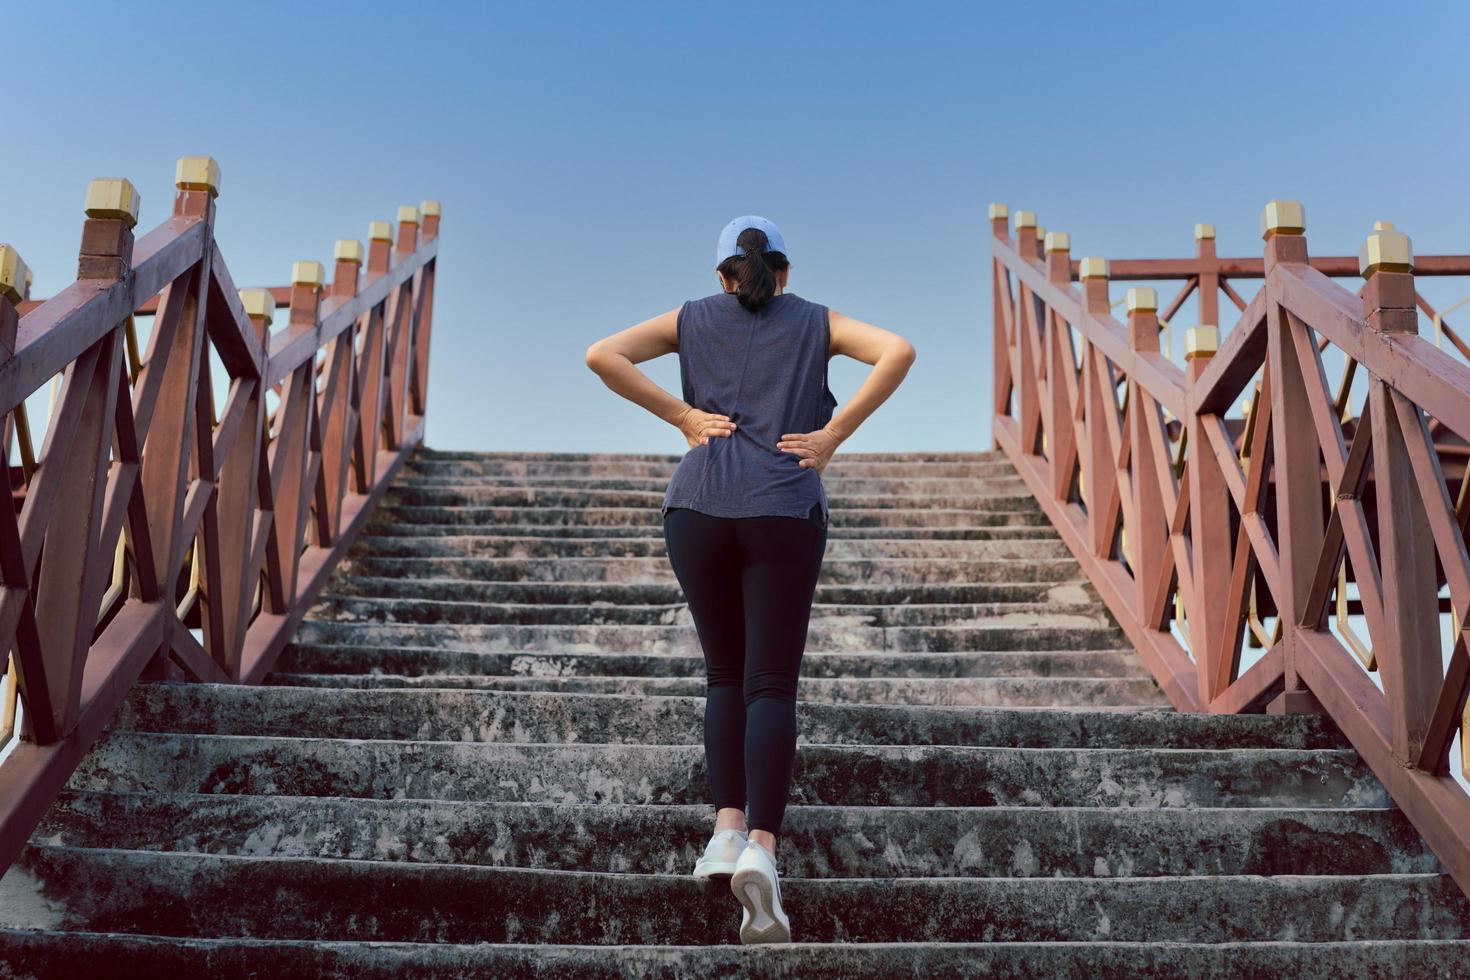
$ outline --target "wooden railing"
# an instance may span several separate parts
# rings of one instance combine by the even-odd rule
[[[0,245],[0,400],[9,483],[15,507],[0,514],[0,640],[12,652],[3,687],[6,755],[0,765],[0,872],[12,862],[49,803],[140,677],[255,684],[266,674],[400,465],[422,438],[439,215],[437,203],[399,209],[397,226],[374,221],[367,250],[357,241],[338,241],[331,285],[320,262],[297,262],[288,288],[236,290],[213,231],[220,170],[211,158],[185,158],[179,162],[171,217],[135,243],[139,195],[128,180],[98,180],[89,186],[77,281],[45,302],[27,300],[31,277],[13,247]],[[56,379],[40,452],[34,451],[26,400]],[[271,333],[278,300],[290,308],[283,327]],[[152,318],[141,354],[139,322]]]
[[[1018,212],[1014,239],[1005,207],[992,206],[995,369],[994,440],[1011,459],[1176,708],[1193,711],[1324,711],[1341,728],[1462,887],[1470,891],[1470,799],[1464,790],[1465,759],[1451,757],[1452,740],[1463,733],[1470,664],[1465,629],[1470,612],[1470,466],[1470,365],[1420,335],[1419,310],[1444,324],[1416,289],[1416,277],[1470,274],[1470,256],[1413,257],[1407,236],[1380,222],[1355,258],[1308,259],[1302,206],[1273,200],[1262,215],[1264,259],[1216,259],[1212,227],[1199,226],[1195,259],[1072,262],[1065,234],[1038,238],[1033,214]],[[1126,321],[1111,316],[1110,278],[1185,281],[1181,295],[1164,310],[1168,320],[1194,290],[1201,324],[1187,332],[1184,368],[1161,350],[1157,292],[1145,286],[1126,290]],[[1223,291],[1241,311],[1239,321],[1220,344],[1218,297]],[[1262,280],[1249,303],[1229,282]],[[1345,288],[1330,277],[1360,274],[1361,291]]]

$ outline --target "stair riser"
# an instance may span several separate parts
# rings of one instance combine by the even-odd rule
[[[855,978],[997,976],[1021,980],[1279,980],[1341,980],[1345,977],[1372,977],[1376,980],[1453,980],[1470,956],[1470,942],[1175,944],[1076,943],[892,944],[868,947],[849,943],[766,946],[591,947],[582,946],[320,943],[303,941],[191,940],[88,933],[12,932],[0,935],[0,943],[16,954],[15,978],[69,979],[88,975],[98,962],[107,962],[109,980],[157,980],[161,976],[207,976],[221,980],[243,980],[300,975],[329,980],[400,980],[404,977],[530,977],[560,980],[604,980],[612,970],[645,978],[758,976],[807,980],[851,980]]]
[[[678,462],[638,462],[608,461],[595,463],[575,462],[478,462],[412,462],[406,469],[409,474],[444,479],[515,479],[529,477],[558,479],[568,477],[592,479],[645,479],[669,482],[675,471]],[[929,478],[963,479],[1014,478],[1015,470],[1006,462],[949,462],[927,463],[920,468],[907,461],[851,463],[834,460],[821,475],[822,480],[872,479],[899,480],[916,473]]]
[[[326,595],[403,600],[412,599],[483,604],[584,605],[593,603],[631,605],[667,605],[687,602],[683,591],[671,574],[667,581],[642,583],[526,582],[485,582],[409,577],[374,577],[357,568],[358,575],[332,583]],[[1080,582],[1000,582],[988,583],[902,584],[892,588],[875,587],[870,583],[859,585],[818,584],[814,597],[814,604],[856,607],[905,604],[1083,603],[1091,596]]]
[[[429,579],[479,583],[516,583],[525,586],[556,582],[636,584],[676,584],[675,575],[665,554],[649,557],[598,558],[571,557],[530,559],[520,558],[431,558],[359,557],[344,566],[336,585],[357,587],[357,575],[402,580]],[[1082,579],[1079,567],[1070,559],[1041,560],[999,559],[976,561],[924,558],[862,561],[826,558],[822,566],[818,589],[835,586],[904,587],[945,586],[960,582],[981,586],[1006,583],[1052,583]]]
[[[591,535],[581,537],[502,535],[500,528],[495,535],[455,535],[424,539],[407,536],[363,536],[351,552],[354,557],[397,559],[524,561],[533,567],[573,558],[582,561],[656,561],[667,567],[666,545],[660,531],[651,528],[644,536],[599,537]],[[1063,543],[1039,529],[1028,530],[1029,537],[1005,540],[920,538],[867,538],[843,537],[830,528],[823,567],[850,564],[880,569],[892,560],[895,568],[904,563],[936,562],[995,563],[1004,570],[1025,560],[1072,561]],[[965,566],[958,566],[953,580],[964,581]]]
[[[547,489],[590,491],[613,491],[664,494],[670,478],[627,476],[483,476],[425,475],[410,473],[394,482],[394,490],[410,493],[421,491],[479,492],[488,488]],[[832,477],[830,468],[821,479],[828,498],[901,495],[921,499],[935,496],[1000,495],[1030,495],[1025,482],[1012,472],[982,477]]]
[[[148,684],[137,687],[119,715],[117,727],[150,731],[440,741],[701,744],[704,704],[703,698],[639,698],[593,695],[545,695],[522,692],[308,689],[191,684]],[[808,743],[1004,746],[1015,748],[1304,749],[1343,749],[1347,743],[1317,716],[1299,715],[1289,717],[1182,715],[1163,711],[1057,710],[976,711],[960,708],[797,704],[799,738]]]
[[[1012,707],[1153,705],[1163,707],[1169,705],[1152,679],[916,679],[888,678],[848,680],[802,678],[797,695],[802,702],[841,704],[945,705],[979,707]],[[307,687],[340,687],[504,690],[689,697],[704,695],[704,681],[696,678],[597,677],[530,677],[438,676],[420,677],[277,674],[271,683]]]
[[[479,526],[467,524],[418,524],[387,521],[371,525],[365,533],[365,553],[374,553],[375,539],[395,537],[413,539],[427,547],[435,547],[439,538],[511,538],[530,539],[532,544],[548,541],[573,546],[603,549],[588,554],[607,554],[606,549],[620,546],[615,539],[638,539],[663,546],[662,522],[642,520],[634,522],[596,524],[504,523]],[[897,524],[890,526],[862,526],[833,524],[828,529],[828,554],[836,556],[886,554],[890,546],[902,548],[912,543],[963,542],[987,543],[1037,540],[1056,543],[1056,530],[1045,524],[1002,526],[929,526]],[[849,540],[855,542],[856,551],[839,553],[831,550],[837,543]],[[641,516],[647,512],[639,510],[626,513]]]
[[[87,930],[211,936],[472,942],[728,944],[734,942],[738,908],[726,884],[630,875],[579,875],[531,870],[92,851],[41,847],[27,851],[21,866],[44,886],[66,885],[68,896],[59,923],[51,910],[42,924]],[[1436,939],[1459,937],[1470,923],[1470,909],[1451,881],[1438,875],[1370,878],[987,879],[785,880],[781,895],[794,933],[809,941],[887,942],[898,941],[1236,941],[1280,938],[1288,930],[1297,940]],[[0,910],[6,925],[26,925],[26,912]],[[1420,915],[1404,917],[1404,907],[1423,909]]]
[[[661,625],[693,622],[683,600],[676,598],[661,605],[583,605],[566,602],[536,605],[479,601],[405,599],[327,595],[312,610],[313,620],[440,625],[544,624],[549,625]],[[814,604],[809,612],[812,625],[819,625],[827,618],[869,627],[945,626],[957,620],[1000,620],[1021,615],[1038,624],[1044,619],[1057,626],[1098,625],[1105,621],[1081,585],[1050,586],[1047,597],[1031,602],[954,603],[910,606],[901,603],[882,605],[850,604]]]
[[[383,505],[394,508],[458,509],[511,508],[643,508],[659,510],[665,495],[665,487],[647,491],[569,487],[521,487],[490,484],[476,487],[396,487],[385,496]],[[854,494],[840,496],[831,488],[825,488],[830,508],[834,510],[900,510],[918,512],[927,510],[1036,511],[1039,504],[1022,483],[1017,481],[1003,487],[970,486],[962,492],[931,493],[897,492],[864,495]]]
[[[1441,867],[1400,812],[1391,810],[1147,810],[960,808],[841,808],[789,807],[781,841],[781,873],[788,878],[888,877],[1125,877],[1235,875],[1440,873]],[[597,806],[239,797],[68,793],[51,811],[36,838],[49,844],[274,857],[402,861],[620,873],[685,875],[693,867],[711,832],[709,806]],[[170,827],[168,839],[159,839],[158,827]]]
[[[494,801],[677,804],[708,801],[702,746],[620,745],[530,745],[205,737],[117,733],[102,740],[75,771],[72,788],[116,792],[180,792]],[[807,744],[797,754],[790,802],[818,805],[931,806],[1388,806],[1386,792],[1351,752],[1179,752],[1156,755],[1144,750],[1027,750],[938,746],[828,746]]]
[[[687,625],[638,626],[634,625],[467,625],[349,622],[336,622],[308,619],[295,635],[299,642],[373,646],[416,646],[483,651],[581,652],[585,651],[640,652],[700,655],[696,632]],[[1007,650],[1084,650],[1116,646],[1121,634],[1116,628],[1072,624],[1064,617],[1011,617],[984,627],[872,627],[825,621],[836,617],[812,617],[806,651],[876,650],[925,652]]]
[[[337,647],[295,644],[284,653],[276,666],[282,674],[364,675],[365,671],[406,677],[452,675],[560,677],[639,676],[649,678],[683,677],[704,679],[705,664],[702,656],[682,656],[594,653],[585,654],[471,653],[402,648]],[[861,654],[806,653],[802,659],[801,678],[1010,677],[1148,677],[1147,670],[1131,651],[1081,651],[1077,652],[927,654]],[[352,677],[340,677],[343,685],[351,685]]]
[[[467,507],[459,508],[398,506],[384,503],[374,513],[374,524],[406,524],[411,526],[496,527],[503,524],[533,525],[547,527],[610,527],[663,529],[663,519],[657,506],[545,506]],[[1044,513],[1029,510],[967,509],[940,510],[922,509],[834,509],[831,525],[849,528],[949,528],[1050,527]]]

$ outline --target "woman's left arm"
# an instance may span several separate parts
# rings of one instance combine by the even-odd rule
[[[678,310],[677,308],[594,342],[586,351],[586,363],[610,389],[650,411],[664,421],[680,429],[691,446],[706,442],[710,436],[729,436],[736,426],[728,417],[699,411],[661,388],[635,366],[640,362],[678,351]]]

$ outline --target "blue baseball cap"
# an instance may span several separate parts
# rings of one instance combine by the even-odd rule
[[[726,225],[720,234],[717,249],[717,265],[729,257],[743,255],[743,250],[738,246],[737,241],[741,233],[748,228],[755,228],[765,232],[768,241],[764,252],[786,252],[784,239],[780,230],[774,223],[760,216],[747,215],[733,220]]]

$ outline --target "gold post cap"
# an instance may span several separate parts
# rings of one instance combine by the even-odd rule
[[[1373,225],[1373,231],[1391,231],[1395,230],[1395,226],[1393,222],[1389,221],[1376,221]]]
[[[1070,238],[1068,233],[1064,232],[1058,232],[1052,231],[1047,233],[1044,239],[1044,249],[1046,252],[1059,251],[1068,251],[1070,248]]]
[[[1192,360],[1197,357],[1211,357],[1218,351],[1219,343],[1219,332],[1216,326],[1202,324],[1188,329],[1185,336],[1186,360]]]
[[[1009,218],[1009,209],[1007,205],[1002,203],[991,203],[988,207],[988,218],[992,220]]]
[[[1275,234],[1299,235],[1305,232],[1304,208],[1300,202],[1288,200],[1273,200],[1267,203],[1261,214],[1261,227],[1263,239]]]
[[[88,183],[84,212],[91,218],[109,218],[123,220],[129,228],[136,226],[139,214],[140,196],[132,182],[124,178],[97,178]]]
[[[1036,212],[1022,210],[1015,213],[1015,225],[1017,229],[1026,228],[1035,228],[1037,224]]]
[[[187,156],[179,159],[176,166],[176,188],[183,190],[206,190],[213,196],[218,196],[220,183],[220,169],[218,163],[210,156]]]
[[[1368,236],[1359,251],[1359,262],[1360,274],[1366,279],[1380,271],[1399,272],[1409,272],[1412,265],[1412,250],[1410,238],[1404,233],[1393,230],[1375,231]]]
[[[426,200],[421,202],[420,209],[421,214],[425,217],[441,217],[441,205],[439,201],[435,200]]]
[[[250,319],[263,321],[267,326],[271,324],[276,308],[274,299],[269,289],[259,288],[239,289],[239,297],[246,314]]]
[[[0,244],[0,295],[14,303],[20,302],[25,296],[29,273],[27,266],[16,249],[8,244]]]
[[[334,261],[346,261],[361,264],[364,259],[364,251],[362,243],[358,240],[348,240],[344,239],[336,242],[334,250]]]
[[[1079,279],[1084,280],[1096,278],[1105,279],[1109,277],[1109,264],[1106,258],[1095,256],[1081,258],[1079,266]]]
[[[1149,287],[1132,287],[1127,290],[1126,297],[1126,308],[1129,315],[1140,312],[1154,312],[1158,309],[1156,289]]]
[[[410,224],[417,225],[419,222],[419,213],[416,207],[408,205],[398,207],[397,218],[398,224]]]
[[[1194,236],[1196,241],[1205,240],[1212,240],[1216,238],[1215,226],[1210,223],[1197,223],[1194,227]]]
[[[321,262],[310,260],[293,262],[291,282],[293,286],[310,286],[321,287],[325,281],[324,267]]]
[[[391,241],[393,237],[392,223],[387,221],[370,221],[368,236],[370,240],[379,241]]]

